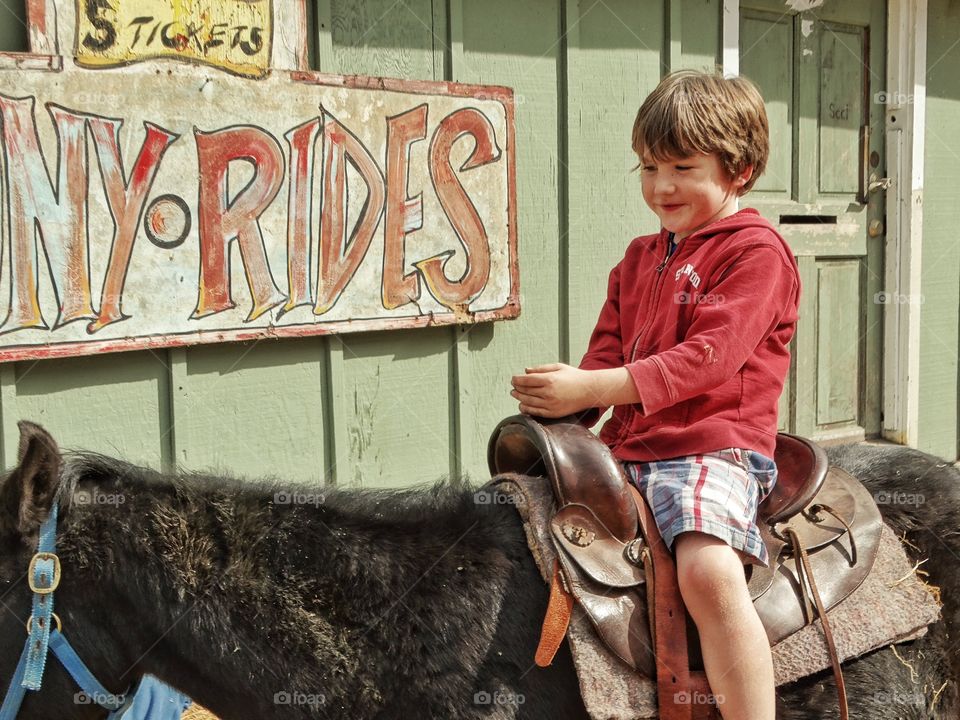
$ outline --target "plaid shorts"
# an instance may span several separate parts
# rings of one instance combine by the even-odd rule
[[[650,462],[623,463],[627,474],[649,503],[660,533],[668,547],[672,548],[675,538],[683,532],[694,531],[717,537],[749,557],[754,562],[766,566],[768,562],[767,552],[755,521],[759,503],[768,496],[777,480],[777,468],[773,460],[755,451],[730,448],[708,453]]]

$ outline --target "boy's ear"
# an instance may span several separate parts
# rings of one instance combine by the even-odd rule
[[[49,513],[59,486],[61,462],[60,452],[53,438],[41,426],[22,420],[18,425],[20,432],[17,467],[12,470],[0,489],[0,534],[26,537],[33,536]]]
[[[739,189],[746,185],[753,176],[754,165],[750,164],[745,167],[734,179],[735,186]]]

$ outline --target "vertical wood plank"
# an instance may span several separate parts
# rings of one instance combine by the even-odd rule
[[[336,72],[413,79],[433,78],[435,38],[432,25],[434,13],[431,0],[364,0],[331,0],[329,4],[331,24],[331,42]]]
[[[818,190],[822,193],[857,193],[861,171],[860,144],[860,129],[864,122],[863,93],[864,58],[862,29],[828,25],[822,37],[819,109],[819,167]]]
[[[451,79],[451,66],[450,57],[452,48],[448,0],[432,0],[432,21],[433,57],[434,61],[433,72],[433,80],[440,80]]]
[[[956,43],[956,29],[960,24],[960,6],[947,0],[930,0],[928,10],[926,112],[922,192],[912,202],[923,202],[922,271],[921,296],[912,300],[923,303],[920,336],[919,448],[951,460],[957,457],[958,424],[958,357],[960,318],[960,246],[957,242],[957,229],[960,225],[960,205],[957,201],[957,189],[960,185],[960,153],[956,140],[960,135],[960,47]]]
[[[668,66],[666,71],[671,72],[683,68],[682,45],[682,37],[683,29],[682,25],[683,5],[682,0],[666,0],[666,10],[665,14],[666,24],[665,34],[667,52],[666,57]]]
[[[797,340],[795,335],[790,344],[790,365],[778,403],[778,432],[791,432],[796,422],[795,418],[797,378]]]
[[[559,81],[561,6],[559,0],[535,0],[519,3],[508,0],[493,0],[483,3],[462,3],[463,50],[461,68],[454,78],[460,81],[506,85],[514,88],[517,106],[516,131],[519,258],[522,314],[517,320],[476,326],[467,333],[467,351],[481,356],[461,368],[463,469],[472,477],[486,477],[486,439],[498,420],[517,411],[516,403],[509,395],[510,377],[531,365],[556,361],[560,356],[558,307],[560,302],[558,246],[559,224],[558,167],[567,160],[558,154],[557,130],[562,120],[557,94]]]
[[[20,419],[24,419],[19,416],[16,400],[16,386],[15,367],[13,363],[5,363],[0,366],[0,427],[2,427],[2,464],[3,468],[11,468],[16,464],[19,435],[17,424]]]
[[[456,330],[448,327],[343,335],[331,341],[330,370],[334,455],[333,467],[338,485],[395,486],[433,480],[457,471],[456,410],[450,407],[458,390],[452,354],[456,343]],[[445,28],[434,27],[435,18],[446,22],[447,8],[437,9],[432,0],[411,0],[401,3],[388,0],[337,0],[329,4],[332,58],[328,63],[335,72],[416,79],[433,78],[437,69],[446,67]],[[426,153],[427,141],[415,143],[411,153]],[[414,247],[417,235],[412,233],[408,242]],[[370,253],[379,251],[375,240]],[[421,189],[410,187],[412,194]]]
[[[327,368],[324,379],[324,386],[326,390],[324,408],[324,416],[328,430],[325,434],[328,457],[325,472],[331,485],[349,484],[350,477],[349,468],[350,462],[348,420],[339,411],[346,406],[343,381],[345,373],[344,345],[339,336],[330,336],[324,339],[324,350]]]
[[[174,470],[179,462],[177,451],[177,430],[178,412],[182,412],[186,404],[179,401],[186,396],[187,381],[186,376],[186,348],[169,348],[166,353],[166,360],[168,375],[166,400],[161,402],[162,433],[161,437],[162,459],[162,465],[165,470]]]
[[[792,187],[794,122],[793,30],[791,18],[753,11],[745,14],[741,22],[740,35],[743,51],[740,63],[741,73],[757,84],[763,96],[768,117],[770,136],[770,153],[766,169],[754,186],[752,193],[761,193],[763,198],[789,199]]]
[[[248,478],[270,475],[301,483],[320,484],[324,479],[326,462],[323,378],[325,374],[320,338],[299,338],[288,340],[262,340],[255,342],[186,348],[184,360],[175,357],[170,370],[174,403],[174,442],[177,462],[189,468],[222,470]]]
[[[818,108],[819,72],[821,25],[814,16],[801,13],[794,17],[794,39],[797,87],[794,120],[797,131],[794,146],[793,166],[797,169],[795,176],[794,199],[800,203],[813,203],[817,195],[817,163],[809,161],[811,156],[799,157],[800,148],[804,148],[808,154],[815,152],[818,147],[818,116],[810,114],[809,110]]]
[[[710,72],[722,67],[722,35],[723,5],[722,0],[682,0],[681,12],[682,20],[682,52],[681,61],[682,67]]]
[[[317,69],[326,73],[337,73],[336,58],[333,48],[332,11],[332,0],[316,0],[315,4],[317,36],[316,56],[317,62]]]
[[[449,473],[450,448],[449,405],[449,367],[450,337],[449,328],[427,328],[406,332],[365,333],[341,337],[344,367],[340,373],[342,392],[336,410],[337,442],[345,431],[346,463],[337,455],[337,483],[367,487],[408,485],[438,480]]]
[[[579,98],[571,97],[570,78],[570,67],[578,63],[579,56],[581,21],[581,0],[560,0],[560,56],[558,66],[558,115],[567,120],[558,127],[558,155],[561,160],[558,167],[558,278],[559,286],[558,309],[558,342],[559,346],[558,361],[571,364],[570,289],[571,276],[570,259],[570,195],[572,191],[570,185],[570,150],[572,111],[580,109]]]
[[[470,387],[471,365],[475,360],[470,351],[469,334],[476,326],[453,327],[453,347],[451,355],[450,391],[451,395],[451,474],[455,477],[462,477],[467,471],[464,460],[474,447],[465,442],[464,427],[475,428],[478,420],[474,414],[475,401],[473,397],[474,388]],[[465,71],[464,48],[464,21],[463,0],[447,0],[447,32],[449,40],[445,79],[456,82],[460,80],[460,75]]]
[[[868,230],[864,275],[865,298],[864,389],[862,420],[867,437],[882,434],[883,376],[883,308],[875,299],[883,287],[885,272],[885,225],[887,201],[886,193],[869,194],[867,226],[878,230]],[[872,159],[875,153],[876,163],[870,166],[878,172],[887,167],[884,132],[885,116],[883,106],[875,102],[879,92],[887,86],[884,70],[887,54],[887,3],[878,1],[871,3],[871,18],[868,37],[869,55],[867,120],[871,128],[868,152]]]
[[[660,5],[642,6],[629,0],[613,0],[601,4],[568,2],[567,25],[576,29],[575,41],[568,41],[566,63],[567,86],[566,123],[566,207],[567,240],[565,250],[566,319],[570,362],[576,365],[582,356],[606,295],[608,273],[622,258],[629,241],[639,235],[659,231],[659,220],[646,206],[641,196],[639,173],[633,171],[638,161],[631,147],[632,126],[641,101],[660,81],[662,65],[659,48],[663,46],[663,18],[652,14]],[[596,82],[597,77],[607,78],[607,82]]]
[[[818,301],[817,425],[822,426],[845,424],[854,425],[858,423],[860,360],[860,264],[858,260],[824,262],[820,264],[816,289]]]
[[[808,437],[814,435],[816,427],[816,376],[818,300],[815,290],[817,286],[817,264],[814,256],[802,256],[797,258],[801,284],[803,289],[799,314],[794,343],[796,364],[793,418],[794,422],[793,432]]]
[[[148,351],[109,356],[94,356],[25,362],[2,366],[13,369],[15,386],[4,387],[19,419],[28,419],[44,425],[61,447],[88,449],[154,467],[161,467],[165,453],[162,444],[164,419],[161,408],[168,393],[168,373],[164,358]]]

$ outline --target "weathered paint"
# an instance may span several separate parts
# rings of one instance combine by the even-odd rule
[[[158,58],[174,58],[178,60],[203,63],[249,77],[264,77],[269,71],[274,34],[273,15],[274,0],[122,0],[77,0],[76,28],[74,54],[78,65],[93,68],[113,67]]]
[[[60,73],[25,71],[0,59],[0,134],[11,262],[0,283],[0,297],[10,297],[0,332],[0,361],[258,338],[473,322],[517,316],[518,311],[512,91],[502,87],[347,77],[275,70],[262,80],[250,80],[196,66],[142,63],[128,67],[88,70],[68,62]],[[48,108],[49,121],[37,109],[39,103]],[[252,93],[263,99],[251,108]]]
[[[884,194],[865,194],[871,155],[883,166],[883,106],[874,98],[883,90],[884,4],[881,0],[851,0],[845,3],[802,3],[788,8],[779,0],[741,0],[740,70],[761,86],[770,120],[771,156],[766,171],[746,200],[776,225],[798,259],[804,289],[794,347],[795,362],[788,381],[789,405],[781,402],[781,427],[824,441],[853,441],[879,432],[883,293],[883,238],[869,233],[870,223],[883,222]]]
[[[192,468],[215,467],[248,477],[270,474],[287,479],[371,486],[430,482],[445,474],[467,472],[476,482],[486,477],[485,440],[493,424],[517,407],[508,394],[510,376],[532,362],[579,357],[604,295],[606,274],[633,236],[655,229],[655,219],[643,206],[629,148],[629,130],[639,102],[655,85],[667,64],[664,3],[658,1],[492,0],[488,3],[375,0],[320,0],[316,5],[315,65],[326,72],[507,85],[515,89],[519,241],[525,312],[517,321],[162,349],[108,356],[0,364],[0,399],[6,464],[14,462],[19,417],[41,420],[67,446],[92,448],[154,465],[176,462]],[[680,36],[681,65],[704,67],[719,38],[719,9],[701,0],[683,0],[673,31]],[[799,259],[805,287],[815,287],[823,264],[862,253],[864,242],[845,232],[839,242],[820,232]],[[806,329],[794,350],[798,378],[816,378],[818,322],[832,323],[831,315],[808,307]],[[941,212],[942,251],[949,250],[958,204],[949,198],[952,184],[937,182],[941,193],[925,203]],[[785,395],[781,417],[785,430],[814,426],[818,407]],[[878,384],[872,342],[875,316],[884,306],[870,304],[865,322],[868,390]],[[926,402],[935,395],[944,407],[957,396],[940,375],[926,384]],[[955,117],[957,93],[947,90],[937,118]],[[941,88],[957,65],[952,54],[937,69]],[[953,10],[943,24],[941,54],[957,24]],[[942,148],[939,178],[951,178],[953,157]],[[943,289],[956,279],[952,264],[940,263]],[[865,292],[868,299],[883,286],[868,272]],[[924,350],[949,353],[930,332]],[[928,301],[924,308],[925,325],[941,309]],[[808,399],[818,388],[807,381],[796,392]],[[825,206],[800,204],[802,213],[824,214]],[[816,152],[787,160],[811,165]],[[947,416],[931,414],[925,432]],[[937,321],[937,332],[951,324],[948,317]]]

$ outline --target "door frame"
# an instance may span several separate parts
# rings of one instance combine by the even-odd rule
[[[927,0],[887,0],[887,19],[885,141],[887,176],[892,179],[886,202],[885,292],[896,301],[884,304],[882,395],[882,435],[886,439],[913,447],[918,445],[920,341],[923,176],[927,26]],[[721,12],[722,40],[722,70],[725,75],[739,75],[739,22],[740,0],[723,0]]]

